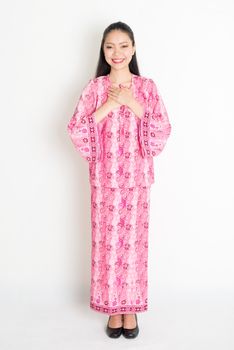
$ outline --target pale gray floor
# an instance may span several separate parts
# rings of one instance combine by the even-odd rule
[[[218,350],[222,349],[229,350],[234,350],[234,302],[232,296],[215,295],[215,290],[212,295],[195,293],[181,297],[179,295],[165,298],[157,296],[151,296],[150,310],[144,313],[138,313],[138,320],[140,332],[136,339],[126,339],[122,336],[117,339],[111,339],[105,333],[105,328],[108,316],[91,310],[85,303],[81,305],[77,304],[63,305],[56,303],[29,303],[25,305],[11,305],[6,302],[1,306],[0,321],[0,350],[22,349],[27,350],[75,350],[93,346],[93,350],[114,349],[119,349],[123,345],[125,349],[190,350]],[[152,305],[157,301],[157,305]]]

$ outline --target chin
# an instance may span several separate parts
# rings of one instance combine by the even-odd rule
[[[120,66],[114,65],[109,63],[110,67],[116,70],[121,70],[127,68],[129,64],[119,65]]]

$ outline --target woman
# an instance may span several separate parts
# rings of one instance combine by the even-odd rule
[[[118,22],[110,25],[104,30],[100,51],[100,55],[95,78],[89,80],[80,97],[67,129],[72,141],[82,157],[89,162],[89,178],[91,189],[92,260],[90,295],[90,306],[93,310],[108,314],[109,318],[106,329],[108,336],[116,338],[122,334],[127,338],[134,338],[139,334],[139,330],[136,313],[148,311],[148,269],[148,240],[150,197],[150,187],[154,182],[153,157],[158,155],[164,147],[171,131],[171,127],[163,101],[155,84],[152,79],[140,76],[137,62],[134,35],[130,27],[126,23]]]

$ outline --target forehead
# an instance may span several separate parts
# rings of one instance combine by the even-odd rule
[[[124,42],[126,42],[130,43],[131,41],[127,33],[124,32],[119,30],[114,30],[107,34],[105,41],[105,44],[109,43],[110,44],[120,44]]]

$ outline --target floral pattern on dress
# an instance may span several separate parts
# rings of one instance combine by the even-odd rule
[[[127,105],[121,105],[110,112],[99,122],[96,122],[95,115],[95,111],[108,99],[107,90],[111,83],[108,75],[95,78],[90,80],[83,90],[76,106],[72,117],[67,126],[67,130],[72,141],[75,147],[83,158],[89,162],[90,184],[96,186],[103,186],[114,188],[141,186],[148,186],[155,182],[154,173],[153,157],[159,155],[163,149],[171,132],[171,126],[164,103],[156,85],[152,79],[132,74],[132,89],[134,97],[142,104],[144,111],[141,117],[136,116]]]

